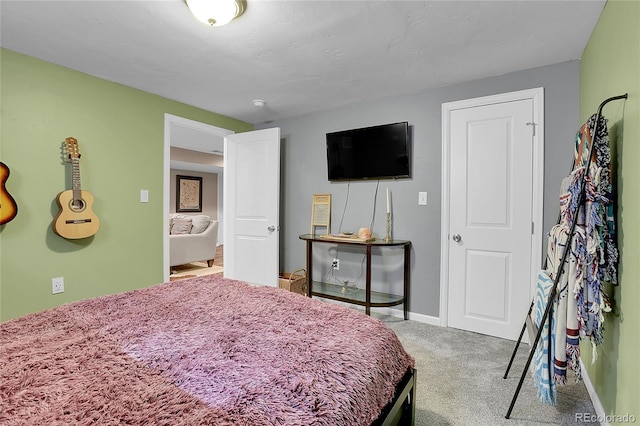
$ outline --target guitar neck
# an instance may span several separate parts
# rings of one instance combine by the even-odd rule
[[[81,191],[80,169],[79,164],[79,158],[72,158],[72,183],[73,197],[74,201],[80,200],[82,198]]]

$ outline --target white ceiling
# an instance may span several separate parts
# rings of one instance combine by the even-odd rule
[[[131,1],[15,1],[1,0],[0,5],[1,23],[0,42],[3,47],[93,75],[248,122],[259,123],[422,90],[580,58],[605,3],[601,0],[527,1],[421,1],[249,0],[246,12],[226,27],[208,27],[195,20],[182,0]],[[254,99],[266,99],[266,107],[259,109],[251,104]]]

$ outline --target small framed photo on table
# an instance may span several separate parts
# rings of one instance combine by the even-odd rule
[[[176,212],[202,212],[202,177],[177,175],[176,190]]]

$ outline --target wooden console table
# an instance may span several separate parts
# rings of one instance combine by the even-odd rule
[[[334,238],[313,234],[303,234],[298,237],[306,242],[306,262],[308,293],[309,297],[315,296],[363,306],[367,315],[370,315],[370,307],[389,307],[403,304],[404,319],[408,320],[408,305],[410,274],[410,251],[411,241],[403,240],[393,240],[389,242],[385,242],[381,239],[365,241],[354,238]],[[366,284],[364,289],[358,289],[352,293],[346,293],[342,291],[343,286],[317,281],[313,281],[312,274],[313,267],[312,262],[313,245],[317,243],[360,246],[364,247],[366,254]],[[403,295],[398,295],[374,291],[371,290],[371,257],[372,247],[404,247],[404,264]]]

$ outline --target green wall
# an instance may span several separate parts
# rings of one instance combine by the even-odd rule
[[[619,246],[621,257],[619,272],[620,286],[609,291],[616,304],[615,312],[605,315],[605,343],[598,348],[598,358],[593,362],[590,346],[582,344],[581,357],[607,416],[632,414],[640,423],[640,364],[637,360],[640,352],[640,163],[640,1],[608,1],[585,50],[581,62],[581,118],[585,121],[605,98],[628,93],[628,100],[609,103],[603,110],[603,115],[609,120],[610,136],[616,147],[618,198],[618,210],[617,219]]]
[[[252,125],[3,49],[0,53],[1,69],[1,99],[0,160],[10,167],[11,173],[6,185],[18,204],[18,215],[14,220],[0,227],[0,321],[72,301],[149,286],[163,281],[163,174],[164,114],[168,113],[240,132],[254,129]],[[95,198],[93,208],[102,223],[95,237],[82,240],[65,240],[54,234],[51,225],[58,210],[56,199],[58,193],[71,187],[70,165],[61,161],[61,145],[68,136],[77,138],[82,156],[80,162],[82,188],[91,192]],[[65,293],[52,296],[51,283],[52,277],[65,277]],[[139,189],[149,189],[149,203],[139,203]]]

